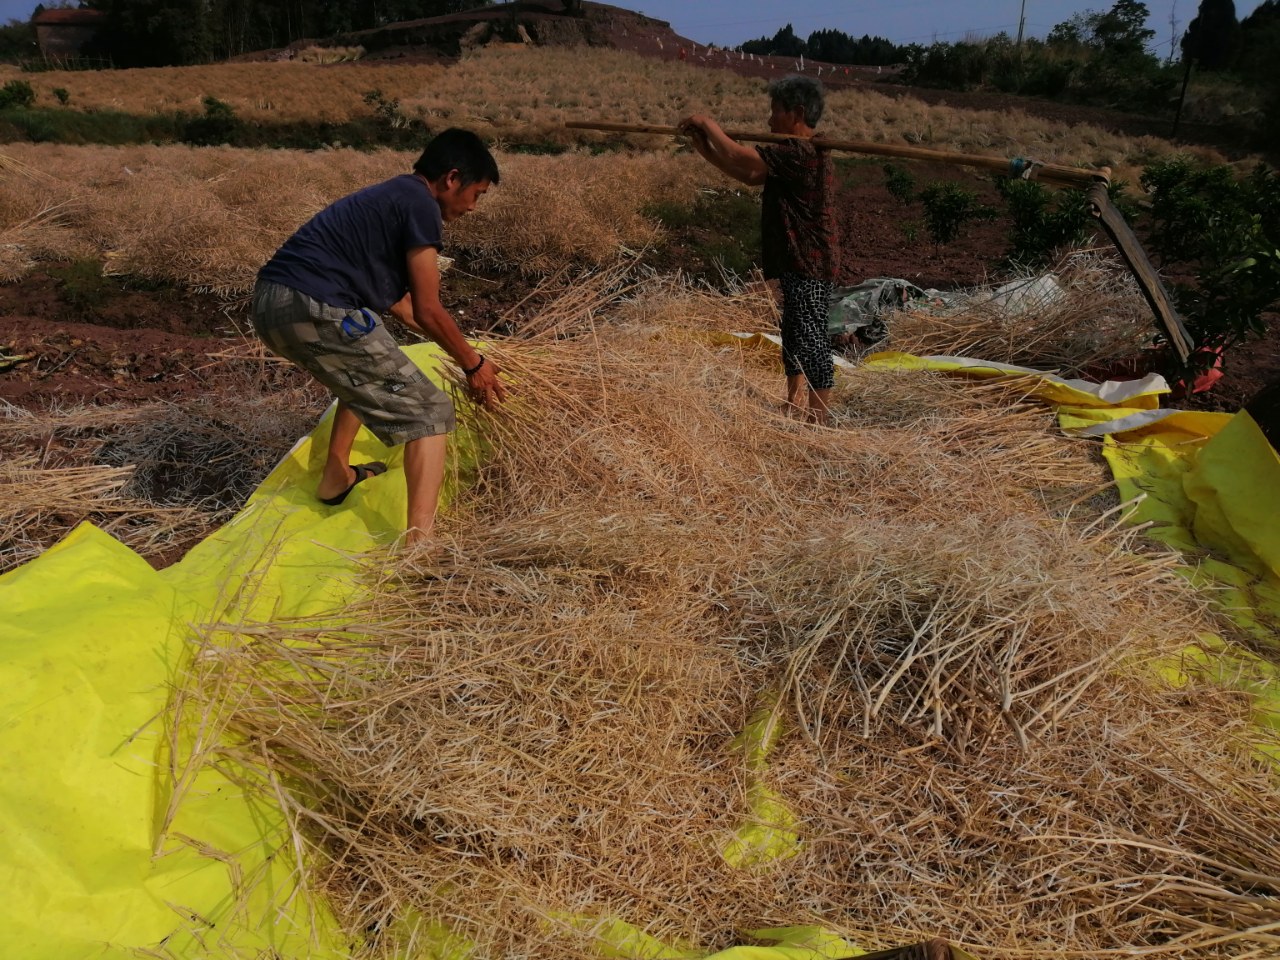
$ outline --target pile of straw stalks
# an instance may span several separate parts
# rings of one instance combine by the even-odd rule
[[[770,304],[652,280],[605,307],[621,282],[616,273],[581,285],[491,352],[517,386],[502,411],[474,417],[492,452],[474,487],[442,518],[439,547],[431,556],[370,558],[367,597],[319,623],[225,623],[209,633],[184,696],[228,737],[220,753],[247,764],[249,781],[281,798],[315,882],[369,955],[385,955],[448,930],[475,946],[475,956],[595,957],[616,920],[671,943],[708,951],[740,941],[744,930],[816,922],[873,949],[941,934],[986,957],[1273,956],[1280,950],[1280,810],[1273,764],[1259,754],[1246,700],[1189,674],[1175,685],[1157,672],[1203,632],[1225,630],[1164,556],[1123,531],[1094,446],[1055,433],[1051,413],[1003,385],[977,387],[929,374],[858,370],[839,379],[830,429],[804,424],[781,410],[777,356],[725,343],[724,331],[767,324]],[[764,789],[790,811],[798,838],[780,857],[732,867],[722,855]],[[735,738],[764,710],[778,737],[763,763]]]
[[[0,573],[33,558],[85,521],[92,522],[154,563],[170,563],[231,517],[322,411],[328,399],[284,364],[270,363],[246,345],[220,356],[204,375],[209,394],[179,403],[155,402],[137,405],[80,406],[64,409],[27,409],[0,401]]]
[[[94,455],[107,431],[128,431],[149,411],[141,406],[130,410],[83,408],[58,412],[34,412],[5,404],[0,407],[0,573],[24,563],[56,543],[81,522],[88,519],[146,557],[159,556],[175,543],[188,543],[212,531],[215,519],[191,504],[162,504],[135,494],[131,489],[135,465],[96,463]]]
[[[957,306],[905,311],[889,320],[890,340],[876,345],[876,349],[892,349],[920,355],[955,354],[1076,375],[1139,353],[1152,345],[1154,330],[1151,311],[1130,271],[1109,251],[1082,249],[1068,253],[1047,274],[1056,284],[1054,295],[1037,298],[1034,285],[1041,275],[1027,276],[1024,304],[998,293],[995,286],[968,291]]]

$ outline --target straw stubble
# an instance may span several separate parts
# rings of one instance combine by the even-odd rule
[[[812,921],[847,933],[869,948],[943,934],[987,956],[1264,955],[1280,947],[1274,773],[1251,752],[1247,703],[1206,683],[1171,687],[1146,664],[1176,655],[1199,631],[1221,629],[1163,556],[1113,528],[1118,516],[1082,516],[1105,476],[1093,447],[1053,433],[1051,415],[1006,387],[975,388],[929,374],[856,371],[838,384],[834,428],[809,427],[779,410],[777,357],[726,343],[720,332],[764,322],[765,304],[653,281],[606,308],[590,288],[549,307],[528,335],[494,343],[489,353],[518,387],[506,409],[477,421],[493,451],[475,486],[444,518],[439,553],[412,563],[371,563],[370,596],[333,626],[242,628],[244,644],[218,643],[201,667],[218,671],[240,752],[284,776],[287,802],[342,918],[376,952],[404,939],[415,918],[441,923],[477,944],[478,956],[595,956],[602,923],[622,919],[663,940],[709,950],[738,941],[742,930]],[[757,779],[793,811],[800,840],[794,856],[748,868],[730,868],[721,850],[749,813]],[[759,707],[771,704],[784,733],[767,764],[755,771],[734,739]]]

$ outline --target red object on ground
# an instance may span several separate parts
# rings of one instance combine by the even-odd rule
[[[1193,380],[1190,391],[1191,394],[1201,393],[1207,391],[1223,377],[1222,365],[1223,359],[1221,346],[1214,348],[1202,348],[1195,353],[1200,354],[1211,354],[1214,358],[1212,366]]]

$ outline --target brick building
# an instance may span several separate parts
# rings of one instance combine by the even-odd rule
[[[42,11],[33,18],[40,52],[44,57],[63,58],[79,56],[85,45],[94,38],[105,22],[106,13],[98,10],[57,8]]]

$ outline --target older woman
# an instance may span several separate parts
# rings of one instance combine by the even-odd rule
[[[834,179],[830,154],[815,147],[812,140],[825,106],[821,82],[808,77],[791,76],[772,82],[767,89],[771,100],[770,131],[792,138],[782,143],[751,148],[731,140],[714,120],[704,115],[689,116],[680,125],[697,151],[720,170],[744,183],[764,186],[762,201],[762,264],[765,278],[779,280],[783,297],[781,325],[787,401],[794,409],[806,409],[809,419],[823,424],[829,420],[829,396],[835,380],[827,328],[828,307],[839,262],[838,238],[834,215]],[[808,385],[807,405],[802,402],[802,390]]]

